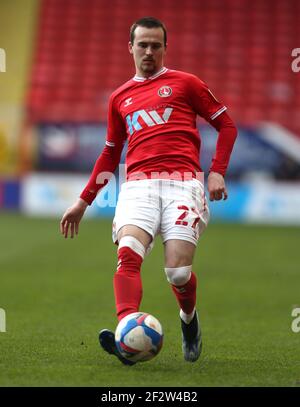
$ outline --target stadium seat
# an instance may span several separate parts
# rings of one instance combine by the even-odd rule
[[[132,0],[129,7],[124,7],[124,0],[112,0],[105,2],[98,0],[75,1],[65,0],[63,8],[60,0],[42,0],[40,11],[27,103],[32,121],[63,120],[63,112],[71,119],[85,121],[92,118],[105,122],[107,95],[135,73],[127,48],[128,29],[132,22],[132,9],[139,15],[151,15],[155,7],[157,16],[165,22],[168,30],[169,42],[166,65],[176,69],[192,72],[202,78],[213,90],[220,100],[224,100],[234,112],[238,114],[237,121],[259,121],[264,111],[273,120],[283,124],[284,111],[289,105],[289,115],[292,119],[286,125],[300,134],[300,123],[298,119],[300,82],[296,74],[291,71],[291,50],[296,47],[295,40],[300,34],[300,2],[296,0],[244,1],[228,0],[225,7],[220,8],[220,1],[199,2],[195,0],[174,0],[170,8],[167,0]],[[71,100],[73,109],[68,106]]]

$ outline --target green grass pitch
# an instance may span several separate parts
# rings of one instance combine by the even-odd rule
[[[116,249],[111,240],[111,221],[83,220],[79,236],[73,240],[65,240],[59,233],[59,221],[51,219],[29,219],[15,214],[0,214],[0,307],[6,311],[7,333],[0,333],[0,386],[7,386],[255,386],[300,386],[300,335],[291,331],[292,309],[300,304],[299,228],[222,224],[211,224],[200,240],[193,267],[198,277],[198,304],[203,334],[203,352],[199,361],[193,364],[184,362],[181,351],[181,334],[176,301],[164,275],[163,252],[159,237],[151,255],[145,260],[142,271],[144,294],[141,310],[151,313],[161,321],[164,329],[164,345],[158,357],[148,362],[129,367],[121,365],[117,359],[106,354],[99,347],[97,335],[101,328],[115,329],[116,324],[112,280],[116,264]]]

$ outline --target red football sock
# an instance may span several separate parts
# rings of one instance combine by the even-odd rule
[[[117,316],[119,321],[127,315],[134,312],[138,312],[142,296],[142,284],[140,271],[143,258],[129,247],[123,246],[118,251],[118,267],[113,279]]]
[[[193,311],[195,307],[196,303],[196,296],[197,280],[196,276],[192,271],[189,281],[185,284],[181,286],[178,286],[172,285],[172,289],[177,299],[179,305],[182,310],[187,314],[191,314]]]

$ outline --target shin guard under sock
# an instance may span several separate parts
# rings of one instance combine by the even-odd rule
[[[176,286],[172,284],[172,289],[177,299],[179,305],[182,311],[186,314],[191,314],[194,310],[196,303],[196,296],[197,280],[196,275],[192,272],[190,278],[186,284],[180,286]]]
[[[119,321],[127,315],[138,311],[142,297],[142,284],[140,271],[143,258],[129,247],[125,246],[118,249],[118,264],[117,271],[114,276],[114,288],[117,316]]]

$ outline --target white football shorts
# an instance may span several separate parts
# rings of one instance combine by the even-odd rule
[[[144,179],[146,180],[129,181],[122,184],[117,203],[113,225],[113,231],[112,236],[113,240],[117,245],[117,235],[119,230],[126,225],[135,225],[149,233],[152,237],[152,242],[147,252],[150,252],[153,246],[155,236],[160,234],[163,242],[172,239],[176,239],[188,241],[196,245],[199,238],[207,226],[210,218],[209,210],[205,194],[203,185],[199,180],[195,179],[185,181],[157,179]]]

